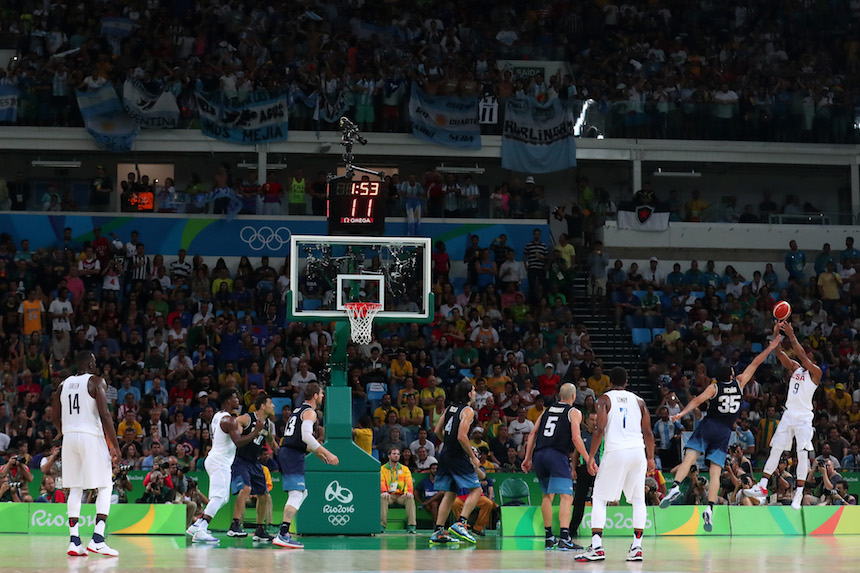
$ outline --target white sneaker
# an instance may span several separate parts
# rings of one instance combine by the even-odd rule
[[[626,561],[631,562],[639,562],[643,561],[643,552],[641,547],[634,547],[632,544],[631,547],[627,554]]]
[[[703,528],[705,532],[711,532],[713,528],[713,513],[710,507],[707,507],[702,514],[703,520]]]
[[[202,528],[202,527],[197,530],[192,539],[192,542],[213,543],[218,543],[221,541],[212,535],[207,528]]]
[[[803,498],[803,494],[797,491],[794,496],[792,501],[791,506],[794,510],[800,510],[802,505]]]
[[[190,525],[186,530],[186,534],[192,537],[196,534],[195,533],[199,530],[199,526],[195,522]]]
[[[680,488],[674,485],[667,493],[665,497],[661,500],[660,504],[660,508],[664,509],[669,507],[673,501],[680,497],[681,493]]]
[[[74,542],[70,542],[70,544],[67,553],[70,556],[78,557],[82,556],[85,557],[88,555],[87,551],[82,544],[75,544]]]
[[[97,543],[91,539],[87,547],[87,551],[94,553],[97,553],[102,555],[115,557],[119,555],[118,551],[110,547],[104,542]]]
[[[574,557],[575,561],[580,562],[602,561],[605,560],[605,553],[602,547],[596,549],[591,546],[589,546],[584,553],[579,554]]]
[[[751,488],[745,489],[743,490],[743,494],[748,497],[762,498],[766,498],[768,494],[768,490],[757,484]]]

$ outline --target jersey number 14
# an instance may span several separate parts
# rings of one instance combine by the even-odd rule
[[[69,394],[68,397],[69,401],[69,405],[70,415],[74,413],[80,414],[79,395],[77,394]]]

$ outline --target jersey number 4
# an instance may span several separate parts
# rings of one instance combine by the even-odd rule
[[[454,416],[451,416],[447,422],[444,428],[444,434],[446,435],[450,435],[452,429],[454,418]]]
[[[734,414],[739,411],[741,404],[741,397],[738,395],[721,395],[718,400],[718,411],[723,414]]]
[[[68,399],[69,397],[69,406],[70,414],[75,413],[80,414],[79,395],[77,394],[69,394]]]
[[[560,417],[556,416],[551,416],[547,418],[543,434],[546,437],[551,437],[554,435],[556,428],[556,423]]]
[[[297,421],[297,417],[292,416],[289,421],[284,434],[286,436],[291,436],[294,434]]]

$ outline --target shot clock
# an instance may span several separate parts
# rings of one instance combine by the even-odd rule
[[[383,183],[376,181],[351,181],[344,179],[336,179],[328,183],[327,202],[328,235],[384,236],[385,220],[386,200]]]

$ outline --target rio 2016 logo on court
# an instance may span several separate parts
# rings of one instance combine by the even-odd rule
[[[31,527],[47,527],[66,528],[68,522],[66,514],[56,514],[46,510],[40,509],[33,512],[31,516]],[[78,524],[83,527],[93,527],[95,524],[95,515],[81,516]]]
[[[328,521],[335,526],[345,526],[350,520],[351,514],[355,512],[355,507],[353,503],[354,496],[352,491],[345,487],[341,486],[336,479],[328,484],[324,494],[327,502],[332,502],[336,501],[338,505],[330,504],[323,505],[323,513],[328,515]]]

